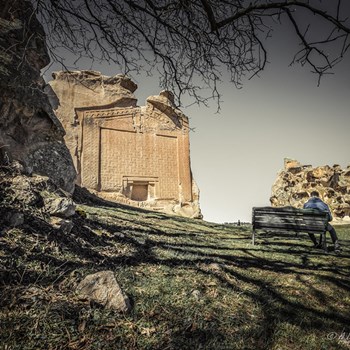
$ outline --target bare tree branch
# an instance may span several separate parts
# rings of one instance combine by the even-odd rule
[[[349,45],[350,21],[346,15],[350,5],[340,0],[335,1],[323,0],[190,0],[44,0],[31,0],[46,31],[49,46],[53,58],[64,60],[61,53],[63,49],[75,53],[78,59],[82,57],[117,64],[122,72],[128,73],[146,71],[150,74],[154,69],[160,73],[161,86],[174,92],[179,103],[184,94],[194,97],[198,102],[206,104],[208,97],[221,101],[217,83],[222,79],[225,69],[229,74],[229,78],[237,87],[241,86],[243,76],[253,77],[264,69],[268,60],[268,47],[265,40],[272,35],[274,23],[290,23],[296,37],[300,43],[300,48],[293,58],[292,62],[307,66],[320,77],[331,70],[344,56],[348,51]],[[209,91],[202,88],[210,89],[210,96],[205,94]]]

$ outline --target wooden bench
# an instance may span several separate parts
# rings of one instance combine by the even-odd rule
[[[281,232],[288,231],[296,232],[296,236],[300,232],[317,234],[319,232],[322,236],[322,245],[325,252],[327,251],[326,236],[328,217],[328,213],[310,209],[299,209],[292,207],[254,207],[252,214],[252,244],[255,244],[256,230],[275,231]]]

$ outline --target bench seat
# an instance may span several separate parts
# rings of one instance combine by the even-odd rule
[[[301,232],[305,233],[322,234],[322,242],[324,250],[327,251],[326,238],[325,233],[326,235],[328,220],[328,213],[311,209],[299,209],[292,207],[254,207],[252,213],[252,244],[255,244],[256,230],[275,231],[279,232],[290,231],[297,233]]]

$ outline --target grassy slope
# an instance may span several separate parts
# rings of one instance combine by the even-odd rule
[[[225,226],[111,205],[99,200],[86,205],[80,205],[73,230],[68,236],[55,230],[39,218],[33,216],[28,224],[5,232],[0,239],[1,306],[0,313],[0,349],[277,349],[350,349],[350,281],[349,277],[350,257],[350,227],[345,226],[337,228],[344,248],[341,257],[312,249],[306,235],[299,239],[275,238],[260,234],[256,246],[250,245],[250,227]],[[74,292],[75,285],[88,273],[106,269],[114,271],[120,284],[133,301],[133,311],[127,315],[119,315],[78,299]]]

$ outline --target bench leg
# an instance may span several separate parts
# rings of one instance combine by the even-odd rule
[[[252,235],[252,245],[255,245],[255,231],[253,228]]]
[[[322,246],[324,250],[325,254],[326,253],[328,252],[327,248],[326,237],[326,232],[323,232],[322,235]]]

